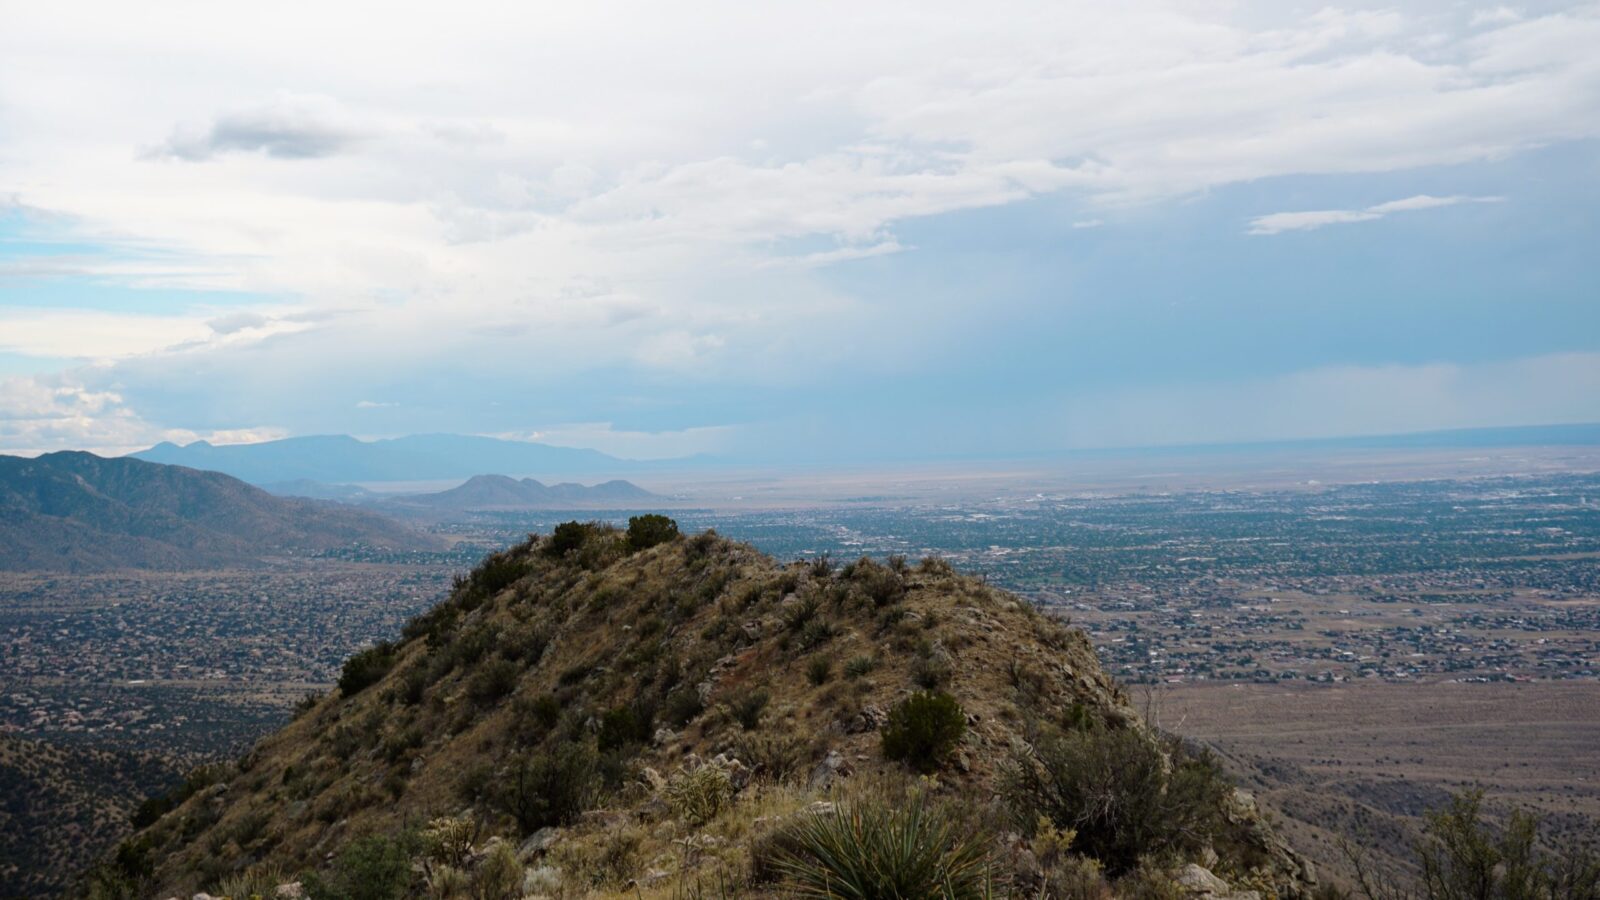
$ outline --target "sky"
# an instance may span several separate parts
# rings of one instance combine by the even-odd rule
[[[308,434],[473,433],[590,447],[635,459],[705,453],[784,462],[1043,454],[1081,448],[1284,439],[1600,420],[1600,4],[1427,3],[1328,6],[1238,2],[860,3],[93,3],[0,1],[0,453],[137,449],[161,440],[235,442]]]

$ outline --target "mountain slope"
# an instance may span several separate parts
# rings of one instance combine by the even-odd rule
[[[621,471],[630,464],[593,450],[557,447],[528,442],[459,435],[420,435],[366,442],[346,435],[298,437],[257,443],[220,446],[201,441],[182,446],[165,442],[131,455],[142,460],[224,472],[254,484],[305,481],[332,483],[435,480],[467,477],[484,472],[559,474],[602,474]]]
[[[121,751],[64,746],[31,741],[0,733],[0,898],[39,897],[66,887],[71,874],[93,863],[95,855],[130,831],[129,819],[143,797],[178,780],[178,771],[162,760]]]
[[[614,480],[590,486],[573,483],[546,485],[532,478],[516,479],[501,475],[477,475],[455,488],[435,493],[407,495],[386,501],[386,505],[398,507],[419,507],[442,511],[456,511],[506,509],[553,509],[613,508],[628,505],[636,506],[659,500],[658,496],[624,480]]]
[[[712,533],[684,539],[658,518],[629,533],[573,523],[487,559],[446,601],[408,626],[404,640],[359,654],[346,665],[340,689],[254,749],[218,784],[189,796],[123,848],[122,863],[96,873],[102,884],[138,883],[127,896],[179,896],[254,874],[268,882],[302,873],[313,898],[343,896],[338,886],[362,884],[364,897],[435,896],[702,896],[788,896],[822,861],[807,842],[819,830],[856,829],[845,854],[879,846],[861,829],[883,820],[923,836],[949,879],[982,874],[1003,896],[1038,897],[1071,882],[1087,897],[1128,893],[1187,877],[1218,897],[1247,888],[1285,899],[1309,896],[1311,873],[1207,763],[1150,729],[1099,666],[1085,635],[941,563],[781,564]],[[1083,754],[1100,754],[1112,791],[1080,808],[1048,803],[1069,796]]]
[[[122,568],[172,568],[238,564],[280,554],[313,552],[358,544],[401,549],[432,548],[434,541],[396,522],[373,513],[303,500],[276,497],[226,475],[123,458],[108,459],[81,452],[61,452],[30,459],[0,456],[0,569],[95,571]]]

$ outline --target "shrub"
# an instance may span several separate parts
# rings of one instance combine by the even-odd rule
[[[407,895],[411,879],[410,855],[401,843],[388,836],[376,835],[357,840],[347,845],[337,856],[330,868],[308,874],[302,882],[310,900],[397,900]]]
[[[559,721],[562,710],[561,704],[553,695],[546,693],[533,698],[527,705],[525,712],[540,728],[547,732],[555,728]]]
[[[393,666],[397,657],[396,647],[391,642],[381,642],[354,655],[345,662],[337,685],[344,696],[351,696],[380,680]]]
[[[863,654],[853,657],[847,661],[844,667],[843,672],[846,677],[853,680],[860,678],[870,673],[876,666],[876,661],[871,655]]]
[[[919,692],[896,705],[890,712],[882,731],[882,750],[887,759],[904,762],[918,771],[931,772],[940,767],[964,735],[966,724],[965,715],[956,699],[945,692]]]
[[[896,602],[903,598],[906,592],[905,585],[898,570],[873,563],[869,558],[864,558],[853,567],[852,580],[859,585],[862,591],[873,603],[876,608],[881,608]]]
[[[653,734],[653,712],[633,706],[622,706],[610,710],[602,717],[598,739],[598,747],[602,753],[622,748],[629,745],[647,743]]]
[[[458,868],[464,867],[469,862],[479,831],[478,823],[471,818],[446,816],[432,819],[420,834],[423,855],[430,865],[446,865]]]
[[[1057,827],[1076,831],[1075,848],[1099,860],[1113,877],[1133,871],[1142,856],[1196,849],[1206,842],[1231,790],[1208,759],[1180,759],[1170,766],[1161,748],[1139,731],[1095,725],[1081,730],[1043,733],[1035,742],[1033,758],[1015,757],[1005,776],[1005,793],[1022,826],[1032,829],[1041,815]]]
[[[733,791],[729,774],[721,767],[714,765],[703,765],[678,772],[669,779],[664,791],[666,801],[676,815],[693,827],[701,827],[714,818],[731,800]]]
[[[677,539],[679,535],[678,525],[674,520],[666,516],[657,514],[649,514],[630,517],[626,534],[629,550],[638,551]]]
[[[704,704],[697,690],[686,686],[672,690],[666,697],[663,712],[665,720],[674,728],[683,728],[703,711]]]
[[[808,664],[806,672],[808,681],[812,686],[821,686],[829,680],[832,674],[832,660],[825,656],[812,657]]]
[[[807,622],[800,630],[797,640],[799,647],[803,650],[810,650],[820,646],[833,638],[838,633],[832,624],[819,618]]]
[[[770,694],[765,690],[758,689],[739,693],[731,698],[728,704],[729,712],[745,731],[753,731],[759,728],[761,719],[770,700]]]
[[[807,741],[799,736],[757,735],[746,734],[734,742],[735,757],[763,776],[775,782],[784,782],[809,761],[810,753]]]
[[[485,599],[495,596],[528,572],[526,560],[508,551],[489,554],[470,575],[467,584],[468,591],[477,597]]]
[[[915,657],[909,667],[912,681],[924,690],[936,690],[948,684],[952,674],[952,668],[948,660],[943,654],[935,652]]]
[[[218,883],[212,893],[233,900],[249,900],[254,897],[265,898],[275,898],[277,885],[294,880],[281,869],[275,866],[258,866],[250,866],[244,871],[223,879]]]
[[[545,555],[558,559],[566,556],[568,552],[582,548],[592,533],[596,530],[593,524],[570,521],[556,525],[550,537],[546,539],[541,549]]]
[[[472,676],[468,684],[468,692],[472,699],[480,703],[490,703],[500,700],[515,689],[521,670],[517,664],[509,660],[497,657],[481,666]]]
[[[986,895],[989,865],[984,838],[963,826],[948,809],[932,806],[922,797],[907,803],[893,803],[873,798],[839,805],[834,810],[805,817],[789,830],[774,866],[786,876],[795,894],[802,897],[877,900],[884,898],[942,898],[946,900],[975,900]]]
[[[517,856],[516,849],[509,844],[502,842],[496,844],[480,864],[473,880],[474,896],[483,900],[516,900],[522,896],[523,867]]]
[[[552,751],[536,750],[519,759],[500,783],[494,799],[498,807],[515,818],[525,836],[545,826],[570,825],[594,800],[599,781],[597,755],[585,744],[573,743],[564,745]]]

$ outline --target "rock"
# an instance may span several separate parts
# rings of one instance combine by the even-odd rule
[[[858,712],[843,724],[843,730],[848,734],[864,733],[877,730],[887,722],[887,715],[880,707],[873,705],[866,705]]]
[[[807,807],[807,813],[814,815],[823,815],[833,813],[836,808],[836,804],[828,801],[815,801]]]
[[[555,842],[557,835],[556,829],[552,827],[545,827],[537,830],[520,844],[517,851],[518,858],[525,860],[533,855],[547,851]]]
[[[211,895],[201,892],[203,893],[197,893],[192,896],[191,900],[219,900],[219,898],[215,898]]]
[[[301,882],[296,881],[278,885],[275,889],[274,896],[278,900],[305,900],[307,895]]]
[[[841,755],[835,750],[830,750],[826,757],[814,767],[808,778],[808,786],[814,790],[826,788],[841,776],[846,776],[850,774],[848,765]]]
[[[753,771],[738,759],[733,757],[718,756],[714,764],[725,770],[728,775],[731,787],[736,792],[742,790],[749,784]]]
[[[762,628],[760,622],[752,620],[744,623],[741,627],[742,632],[747,640],[752,641],[759,640],[762,635]]]
[[[663,789],[667,786],[667,779],[652,767],[646,766],[641,770],[641,779],[654,791],[659,791]]]
[[[652,739],[654,745],[661,746],[669,743],[676,739],[677,733],[665,727],[660,727],[655,730]]]
[[[711,680],[703,681],[696,685],[696,691],[702,704],[709,704],[710,700],[715,688],[714,684]]]
[[[1177,872],[1173,880],[1187,891],[1194,894],[1213,895],[1223,896],[1230,893],[1229,885],[1207,869],[1190,862]]]

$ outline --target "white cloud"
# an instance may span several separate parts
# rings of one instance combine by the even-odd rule
[[[288,433],[282,428],[225,429],[200,433],[185,429],[161,428],[148,423],[127,406],[116,392],[93,390],[64,376],[0,378],[0,447],[7,453],[29,455],[65,448],[89,450],[111,456],[145,448],[165,439],[181,443],[204,439],[217,443],[245,443],[284,437]]]
[[[665,459],[720,452],[728,447],[741,430],[734,426],[707,426],[656,432],[618,429],[610,422],[593,423],[570,423],[533,432],[506,433],[493,435],[504,439],[531,441],[559,446],[589,448],[627,459]]]
[[[1256,235],[1272,235],[1288,231],[1311,230],[1334,224],[1343,224],[1375,220],[1396,212],[1426,210],[1466,203],[1500,202],[1505,198],[1495,197],[1444,196],[1416,195],[1411,197],[1381,203],[1359,210],[1329,210],[1275,213],[1251,219],[1249,233]]]
[[[1465,28],[1462,13],[1327,11],[1304,15],[1277,4],[1095,3],[824,2],[819,4],[453,4],[449,21],[375,2],[127,6],[65,0],[10,7],[0,41],[0,193],[78,243],[116,248],[109,258],[12,258],[0,276],[79,275],[122,285],[258,292],[294,309],[137,316],[124,312],[4,311],[0,347],[19,353],[124,360],[96,384],[180,382],[184,391],[253,391],[269,379],[313,405],[336,380],[341,412],[428,364],[511,383],[552,371],[581,372],[628,364],[684,377],[735,372],[740,381],[800,388],[845,360],[869,374],[919,347],[917,328],[956,327],[914,298],[842,296],[813,270],[868,255],[915,252],[895,232],[906,220],[1066,192],[1089,210],[1169,199],[1280,175],[1372,173],[1491,159],[1556,142],[1600,136],[1600,14],[1591,4],[1519,19],[1491,9]],[[1267,233],[1393,214],[1380,208],[1273,214],[1253,222]],[[868,353],[841,341],[804,341],[821,321],[842,332],[891,323]],[[794,256],[793,246],[833,248]]]
[[[1473,27],[1480,27],[1488,25],[1499,25],[1518,21],[1522,19],[1522,14],[1506,6],[1498,6],[1493,8],[1480,10],[1473,13],[1469,20],[1469,24]]]

